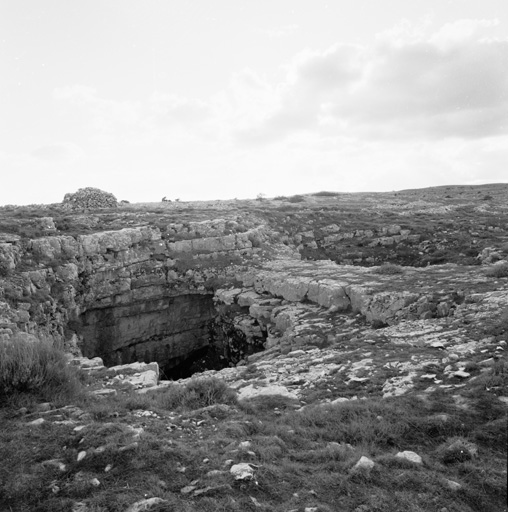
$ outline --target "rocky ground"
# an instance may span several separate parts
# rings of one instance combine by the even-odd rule
[[[0,335],[4,341],[51,336],[74,349],[69,362],[79,368],[87,392],[72,404],[26,402],[0,409],[5,426],[0,442],[1,457],[12,467],[0,470],[0,509],[98,511],[184,510],[375,511],[506,511],[506,443],[508,300],[508,185],[477,187],[449,187],[382,194],[321,194],[249,201],[120,205],[113,210],[62,211],[57,207],[4,207],[0,213],[1,312]],[[101,321],[107,310],[110,321],[133,316],[151,338],[146,350],[162,343],[174,348],[176,334],[167,330],[157,338],[146,326],[158,324],[151,312],[139,312],[139,305],[148,301],[164,308],[179,296],[209,297],[210,326],[223,333],[206,340],[215,350],[193,359],[192,368],[201,370],[190,377],[171,381],[155,360],[138,350],[136,363],[104,366],[97,353],[79,354],[88,332],[72,322],[77,310]],[[181,304],[178,315],[197,310]],[[136,331],[134,323],[121,334]],[[176,361],[182,355],[165,351]]]

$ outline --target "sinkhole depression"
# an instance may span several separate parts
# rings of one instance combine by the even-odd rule
[[[126,208],[117,212],[64,211],[57,220],[46,216],[31,227],[32,238],[13,235],[0,236],[0,270],[7,278],[0,295],[8,301],[6,327],[13,325],[26,335],[48,339],[86,357],[101,357],[107,366],[137,362],[158,362],[163,378],[174,379],[205,369],[218,369],[239,362],[245,355],[262,349],[267,336],[266,326],[249,317],[248,305],[219,304],[214,299],[219,290],[244,286],[238,276],[248,268],[261,249],[259,245],[267,228],[255,218],[235,215],[229,219],[209,219],[209,212],[193,213],[196,219],[176,223],[174,210],[151,212]],[[251,322],[256,322],[254,335],[248,331]]]
[[[71,323],[72,328],[80,337],[82,354],[87,357],[101,357],[107,366],[137,362],[157,362],[160,366],[162,378],[175,380],[188,377],[195,373],[210,369],[220,369],[236,363],[246,355],[263,349],[262,338],[256,343],[247,343],[244,333],[234,328],[232,322],[224,313],[217,310],[213,298],[213,294],[196,294],[189,293],[182,295],[149,299],[136,303],[89,309],[81,314],[78,321]]]

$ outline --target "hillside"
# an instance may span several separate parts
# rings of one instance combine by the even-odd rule
[[[64,349],[70,370],[77,372],[80,384],[72,396],[44,394],[25,373],[23,385],[0,387],[2,430],[0,437],[0,510],[153,511],[391,511],[506,511],[506,439],[508,311],[508,183],[355,194],[327,192],[285,197],[203,202],[113,203],[110,193],[107,208],[81,208],[66,204],[0,207],[0,344],[5,372],[12,347],[53,346]]]

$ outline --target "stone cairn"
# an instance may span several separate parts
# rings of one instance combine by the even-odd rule
[[[118,204],[116,197],[112,194],[93,187],[80,188],[76,193],[67,193],[64,197],[62,204],[66,207],[71,209],[96,208],[116,208]]]

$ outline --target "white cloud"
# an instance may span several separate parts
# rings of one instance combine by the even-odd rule
[[[258,31],[262,34],[271,38],[277,39],[287,37],[291,35],[299,29],[299,25],[295,24],[289,24],[274,28],[266,29],[259,29]]]
[[[436,45],[442,49],[447,49],[452,47],[455,45],[461,45],[465,41],[470,40],[474,40],[474,36],[486,28],[493,27],[499,25],[499,21],[497,19],[489,20],[462,19],[451,23],[447,23],[430,37],[430,42]]]
[[[73,162],[84,155],[83,149],[77,145],[72,143],[59,143],[47,145],[39,146],[35,148],[30,152],[30,156],[37,160],[49,162]]]
[[[93,88],[81,85],[60,88],[53,93],[73,120],[77,111],[88,127],[87,161],[79,161],[80,169],[95,169],[98,186],[131,200],[145,200],[161,188],[169,198],[175,194],[183,199],[200,198],[254,197],[259,191],[273,195],[324,190],[390,190],[470,181],[505,181],[508,140],[508,40],[484,39],[483,33],[490,28],[489,22],[468,20],[430,33],[427,21],[414,28],[407,23],[381,35],[369,46],[338,43],[322,51],[306,50],[287,63],[282,80],[277,81],[248,68],[235,72],[227,89],[207,99],[196,99],[167,92],[159,93],[135,102],[105,98]],[[136,193],[143,194],[139,199],[129,192],[130,183],[136,183]],[[39,160],[50,150],[39,149]]]
[[[480,38],[480,31],[495,25],[495,21],[462,20],[445,26],[433,34],[425,34],[421,25],[413,31],[407,23],[396,31],[384,33],[371,47],[338,44],[322,52],[306,51],[296,57],[289,67],[286,81],[276,88],[279,94],[277,107],[261,116],[261,120],[238,131],[240,140],[264,141],[277,140],[300,130],[314,130],[317,124],[333,133],[372,138],[434,138],[453,137],[476,138],[508,133],[508,41]]]
[[[88,116],[89,128],[94,132],[96,137],[110,134],[126,128],[136,126],[140,119],[140,109],[143,107],[137,102],[108,99],[99,96],[96,89],[85,85],[78,84],[74,85],[57,88],[53,91],[53,97],[57,100],[68,102],[72,107],[79,108],[84,117]]]
[[[96,101],[96,89],[92,87],[78,84],[56,88],[53,92],[53,97],[58,100],[71,100],[77,102],[77,103],[82,102],[90,103]]]
[[[163,126],[176,123],[184,125],[190,125],[205,121],[211,114],[210,106],[206,102],[199,100],[191,99],[172,94],[167,94],[155,93],[150,100],[150,112],[149,116],[152,121]]]

